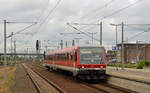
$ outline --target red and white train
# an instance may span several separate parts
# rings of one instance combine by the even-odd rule
[[[46,53],[45,56],[45,66],[50,69],[57,70],[61,70],[71,72],[73,76],[81,78],[90,79],[104,79],[106,70],[106,55],[104,47],[90,46],[82,47],[76,46],[78,47],[72,47],[59,50],[52,52]]]

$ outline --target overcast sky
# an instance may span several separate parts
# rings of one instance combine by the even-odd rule
[[[60,35],[60,33],[77,33],[77,31],[65,24],[68,22],[71,23],[75,22],[77,23],[96,24],[102,21],[103,23],[103,44],[107,49],[112,47],[111,46],[115,44],[115,27],[111,26],[110,27],[110,23],[119,24],[123,22],[126,24],[150,24],[150,16],[149,12],[150,6],[150,0],[59,0],[45,0],[0,0],[0,17],[1,23],[0,28],[1,26],[0,37],[0,52],[3,52],[3,23],[2,23],[4,19],[10,22],[19,22],[17,23],[11,23],[7,24],[7,36],[12,32],[16,32],[32,24],[27,22],[38,22],[37,24],[28,29],[21,33],[14,36],[12,40],[16,40],[17,51],[23,51],[27,48],[35,48],[35,40],[41,40],[43,46],[47,44],[49,46],[57,46],[61,39],[68,42],[71,46],[71,41],[75,38],[82,38],[80,41],[80,45],[85,45],[89,41],[91,44],[91,38],[86,36],[82,34],[78,35]],[[125,26],[125,36],[124,38],[126,42],[135,42],[136,40],[140,40],[144,42],[149,42],[149,38],[150,32],[146,32],[134,37],[138,33],[145,31],[143,30],[148,30],[149,26],[130,25],[132,26]],[[94,32],[98,33],[94,35],[94,38],[99,39],[99,26],[87,25],[73,25],[82,31],[87,32]],[[121,41],[121,30],[118,26],[118,43],[122,42]],[[10,49],[10,38],[7,38],[7,43],[8,53]],[[46,21],[45,19],[50,11],[51,13]],[[94,45],[98,45],[98,41],[94,41]],[[54,8],[57,3],[59,4],[55,9]],[[43,43],[45,39],[45,44]],[[135,4],[133,3],[138,2]],[[53,9],[55,10],[51,11]],[[132,7],[127,7],[130,6]]]

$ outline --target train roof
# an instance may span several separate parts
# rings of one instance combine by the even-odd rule
[[[79,46],[79,49],[81,47],[85,47],[89,48],[89,47],[93,48],[94,47],[94,48],[98,47],[102,47],[104,46]]]
[[[85,48],[83,47],[87,48],[91,48],[104,47],[102,46],[73,46],[71,47],[66,48],[55,50],[56,51],[46,53],[46,55],[57,53],[60,53],[69,51],[73,49],[81,48]]]

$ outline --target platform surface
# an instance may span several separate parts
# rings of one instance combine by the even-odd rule
[[[126,68],[123,70],[120,68],[119,67],[117,71],[116,67],[111,67],[107,66],[107,72],[105,72],[109,75],[117,76],[122,77],[129,78],[130,79],[134,79],[140,81],[146,82],[150,83],[150,70],[140,69],[136,69]]]

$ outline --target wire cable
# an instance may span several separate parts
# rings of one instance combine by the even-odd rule
[[[108,2],[101,7],[95,9],[89,12],[75,20],[72,21],[76,21],[82,18],[83,20],[83,18],[88,16],[88,15],[93,13],[94,11],[94,13],[98,11],[100,11],[106,7],[108,6],[116,0],[112,0]]]
[[[117,10],[112,13],[101,18],[100,21],[101,21],[116,14],[122,11],[131,7],[141,1],[144,1],[142,0],[139,0],[135,1],[135,2],[128,5],[122,8]],[[95,20],[97,21],[89,22],[92,23],[99,22],[99,20]],[[85,28],[87,27],[84,27],[81,29]]]
[[[20,33],[31,27],[37,23],[34,23],[32,24],[31,25],[24,28],[14,33],[13,35],[19,34]],[[6,37],[8,38],[12,36],[12,34],[8,36]]]
[[[41,27],[45,22],[48,18],[53,12],[57,7],[61,1],[62,0],[58,0],[55,6],[50,10],[48,14],[45,18],[40,24],[37,32],[35,32],[35,34],[39,31]]]
[[[142,31],[144,32],[140,32],[133,36],[128,39],[129,40],[131,40],[140,35],[146,32],[147,31]]]
[[[83,31],[82,31],[75,27],[69,24],[66,24],[71,27],[77,31],[78,31],[87,36],[94,39],[94,40],[99,41],[99,39],[95,38],[94,38],[87,33]]]
[[[41,14],[37,19],[37,23],[42,17],[42,16],[46,9],[50,1],[51,0],[48,0],[48,1],[45,6],[41,13]]]

